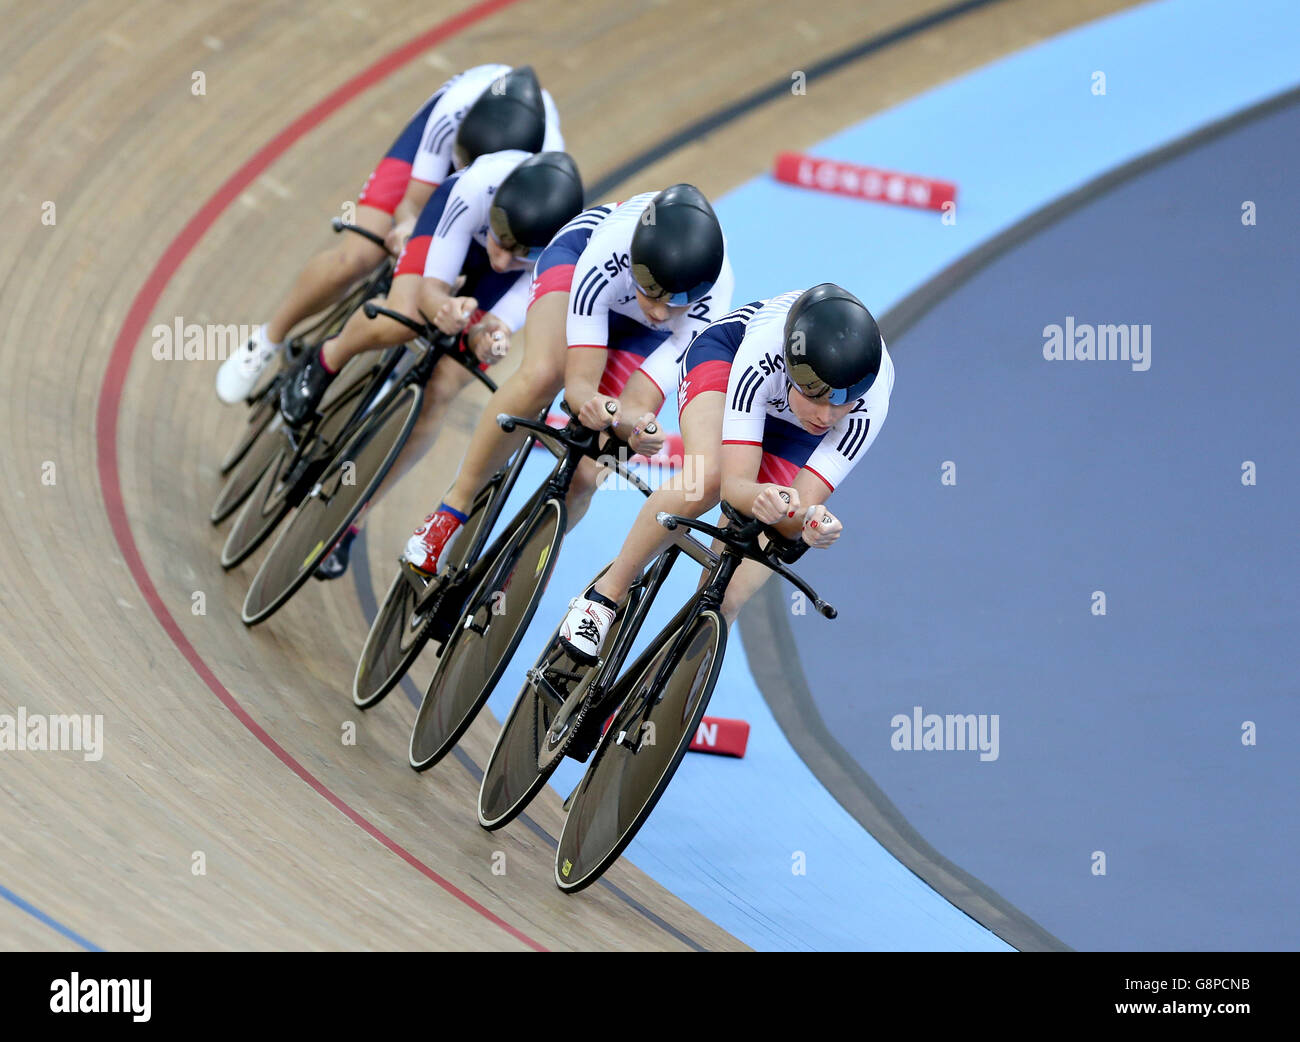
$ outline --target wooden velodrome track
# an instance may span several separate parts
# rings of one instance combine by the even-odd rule
[[[499,0],[470,9],[454,2],[52,2],[9,7],[0,39],[0,164],[3,264],[0,300],[4,497],[0,501],[0,712],[103,714],[106,753],[94,763],[73,752],[0,752],[0,884],[97,946],[108,948],[739,948],[743,946],[624,861],[581,898],[565,898],[552,885],[552,847],[520,824],[490,836],[475,825],[476,780],[454,759],[421,776],[404,763],[413,707],[399,694],[366,716],[353,709],[347,690],[366,627],[350,583],[311,584],[270,623],[248,632],[237,617],[251,567],[224,574],[216,561],[224,534],[206,523],[219,459],[241,418],[213,397],[214,362],[155,362],[148,351],[155,322],[261,322],[300,264],[329,237],[324,224],[349,199],[410,113],[450,72],[484,61],[531,62],[558,102],[569,146],[591,184],[694,120],[850,46],[954,5],[944,0],[832,0],[819,4]],[[1123,0],[995,0],[879,48],[813,84],[807,97],[783,96],[644,167],[609,197],[687,179],[716,195],[767,169],[776,149],[802,147],[917,92],[1036,40],[1127,5]],[[455,404],[438,449],[371,514],[367,546],[373,574],[387,576],[398,545],[447,483],[486,395],[474,387]],[[212,199],[260,148],[352,77],[438,25],[431,44],[332,111],[247,183]],[[0,901],[0,944],[9,949],[77,948],[76,943],[9,901]],[[485,713],[461,745],[481,766],[496,730]],[[562,824],[559,800],[547,793],[530,813],[553,836]],[[347,720],[357,721],[356,745],[339,738]],[[193,73],[204,72],[207,94],[192,94]],[[495,851],[505,853],[505,875],[493,874]],[[193,614],[195,592],[204,593],[207,614]]]

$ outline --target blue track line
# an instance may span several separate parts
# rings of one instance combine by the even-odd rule
[[[95,952],[102,952],[100,948],[84,938],[2,885],[0,885],[0,896],[49,927],[88,951]]]

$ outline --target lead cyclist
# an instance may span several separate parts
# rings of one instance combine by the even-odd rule
[[[746,513],[815,548],[826,549],[837,540],[844,526],[824,504],[874,442],[886,418],[895,370],[872,314],[858,299],[837,285],[826,283],[747,304],[711,324],[692,341],[679,366],[678,402],[685,457],[699,463],[689,493],[681,472],[646,500],[616,560],[596,583],[572,602],[560,625],[560,641],[578,661],[595,662],[629,588],[647,564],[675,538],[655,521],[659,512],[698,518],[723,498]],[[771,573],[759,563],[746,561],[737,570],[722,605],[728,624]]]

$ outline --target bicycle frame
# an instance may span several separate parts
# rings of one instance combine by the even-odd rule
[[[582,458],[598,459],[608,453],[612,447],[627,447],[621,440],[611,436],[603,448],[597,445],[598,433],[582,426],[574,419],[563,429],[552,428],[545,423],[502,414],[497,417],[498,423],[507,434],[521,428],[531,433],[533,441],[541,444],[556,457],[556,464],[545,480],[487,550],[467,569],[466,578],[478,585],[492,566],[498,563],[501,551],[521,528],[530,524],[544,503],[553,498],[564,501]],[[650,489],[619,460],[615,458],[614,469],[648,497]],[[504,495],[497,500],[504,504]]]
[[[478,368],[476,360],[467,352],[454,349],[455,339],[447,335],[435,332],[431,323],[418,323],[399,313],[367,301],[361,308],[369,319],[381,314],[405,325],[417,335],[412,340],[387,350],[343,428],[326,448],[324,458],[328,459],[336,448],[346,443],[359,428],[379,400],[393,396],[412,384],[425,385],[442,357],[449,357],[463,366],[492,392],[496,391],[496,384]],[[293,485],[303,482],[311,468],[309,458],[304,456],[305,449],[314,444],[315,424],[300,433],[286,427],[286,434],[294,454],[287,483]],[[413,352],[416,359],[401,376],[393,387],[385,391],[385,384],[410,356]]]
[[[806,544],[784,539],[760,521],[742,518],[729,504],[722,503],[724,514],[740,527],[727,531],[698,520],[659,514],[657,520],[669,530],[680,528],[695,529],[724,543],[721,552],[716,552],[687,535],[663,551],[631,588],[625,611],[632,611],[588,691],[593,714],[600,716],[627,696],[619,691],[619,684],[640,676],[646,664],[663,649],[661,643],[653,640],[632,665],[624,669],[624,662],[674,562],[684,551],[707,570],[704,581],[660,633],[672,635],[672,642],[647,692],[661,688],[694,619],[710,610],[720,613],[727,588],[740,564],[747,559],[759,561],[803,591],[825,617],[835,618],[835,610],[781,562],[796,560],[807,548]],[[758,549],[758,535],[767,535],[769,542],[767,549]],[[647,699],[642,711],[651,707]]]

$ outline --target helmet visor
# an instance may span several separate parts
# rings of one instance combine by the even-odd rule
[[[508,224],[503,211],[498,207],[492,207],[489,214],[489,234],[498,246],[506,250],[518,259],[535,264],[545,249],[544,246],[530,247],[518,242],[509,231]]]
[[[708,294],[713,287],[713,283],[702,283],[686,291],[671,293],[658,284],[649,270],[644,265],[634,264],[631,269],[634,281],[642,294],[649,299],[656,302],[662,301],[673,307],[684,307],[696,302]]]
[[[809,365],[799,364],[789,367],[788,374],[790,379],[805,397],[816,400],[824,399],[837,406],[853,402],[863,397],[874,383],[877,374],[871,373],[850,388],[831,388],[817,377]]]

